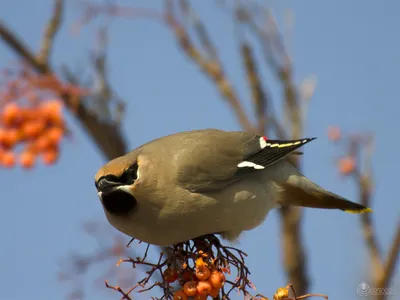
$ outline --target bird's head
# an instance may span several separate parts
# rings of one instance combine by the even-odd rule
[[[129,213],[136,208],[137,202],[133,192],[135,183],[139,178],[139,168],[137,159],[131,159],[126,156],[122,156],[111,161],[104,165],[97,173],[95,177],[95,185],[98,192],[98,195],[106,211],[115,215],[124,215]]]

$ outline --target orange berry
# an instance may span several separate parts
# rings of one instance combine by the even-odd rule
[[[207,264],[204,262],[202,257],[198,258],[197,258],[195,262],[196,267],[203,266]]]
[[[27,169],[29,169],[33,167],[35,163],[35,156],[32,152],[26,151],[20,155],[20,159],[19,159],[21,166]]]
[[[163,276],[164,280],[170,283],[172,283],[176,281],[178,277],[178,275],[177,271],[173,268],[169,267],[163,272]]]
[[[217,288],[213,287],[209,295],[213,298],[215,298],[219,295],[220,291],[220,288]]]
[[[63,122],[62,113],[62,109],[63,105],[61,101],[57,100],[52,100],[54,101],[49,101],[42,103],[40,109],[43,116],[52,122],[61,125]]]
[[[333,141],[335,142],[341,139],[341,133],[340,128],[332,126],[331,125],[328,129],[328,138]]]
[[[54,145],[58,145],[62,139],[63,137],[63,130],[59,127],[51,127],[47,132],[48,137],[50,140]]]
[[[210,269],[206,266],[205,265],[201,265],[196,267],[196,277],[200,280],[207,280],[209,277],[211,273]]]
[[[208,281],[199,281],[197,285],[197,291],[199,295],[204,295],[206,296],[210,294],[212,290],[212,286],[210,282]]]
[[[3,109],[2,118],[3,123],[7,125],[11,125],[12,124],[17,120],[21,113],[21,109],[20,108],[17,104],[13,103],[8,103],[10,104],[5,105]]]
[[[188,281],[183,285],[183,289],[184,293],[188,296],[194,296],[197,292],[197,282],[195,281]]]
[[[22,127],[22,130],[24,137],[29,138],[33,138],[39,136],[43,131],[45,127],[45,125],[43,121],[36,120],[34,121],[29,121],[24,123]]]
[[[34,146],[34,149],[37,151],[42,152],[52,147],[52,142],[48,136],[44,134],[40,136],[33,142]]]
[[[340,173],[344,175],[348,175],[354,171],[355,169],[355,161],[353,157],[347,156],[348,157],[344,157],[339,160],[339,169]]]
[[[274,296],[274,300],[284,300],[289,298],[289,290],[286,288],[280,288],[275,292]]]
[[[42,117],[38,109],[34,108],[27,108],[22,110],[22,117],[24,120],[25,121],[32,121],[37,120]]]
[[[5,132],[3,134],[2,141],[5,145],[9,147],[13,147],[20,139],[20,136],[17,130],[13,128],[11,129],[5,130]]]
[[[214,288],[221,288],[225,282],[225,276],[222,272],[218,271],[213,271],[210,276],[209,279],[209,280],[211,284]]]
[[[7,168],[10,168],[15,166],[16,158],[15,160],[15,155],[14,153],[10,151],[7,151],[2,154],[1,161],[2,165]]]
[[[57,161],[58,157],[58,151],[55,149],[49,149],[45,151],[44,151],[42,155],[42,159],[45,164],[47,165],[51,165],[55,163]]]
[[[188,298],[188,297],[184,292],[183,290],[180,290],[176,291],[173,295],[173,300],[187,300]]]

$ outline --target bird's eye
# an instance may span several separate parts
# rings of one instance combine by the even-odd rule
[[[127,169],[124,172],[119,179],[120,182],[126,184],[133,184],[137,177],[138,164],[136,162]]]

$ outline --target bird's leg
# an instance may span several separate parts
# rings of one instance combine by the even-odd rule
[[[217,248],[221,246],[219,239],[214,235],[216,234],[206,234],[193,239],[191,240],[193,241],[196,248],[200,251],[200,250],[206,253],[210,252],[212,247],[213,246],[217,247]]]

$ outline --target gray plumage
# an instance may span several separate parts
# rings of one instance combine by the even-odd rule
[[[213,129],[206,129],[174,134],[154,140],[137,148],[124,156],[115,159],[104,165],[95,176],[96,186],[108,220],[115,228],[128,235],[149,243],[163,246],[179,243],[205,234],[218,233],[228,240],[236,240],[242,232],[259,226],[272,208],[282,205],[297,205],[308,207],[340,209],[351,212],[362,213],[370,210],[362,205],[354,203],[323,189],[305,177],[286,160],[286,156],[313,139],[293,141],[270,141],[260,136],[238,131],[229,132]]]

